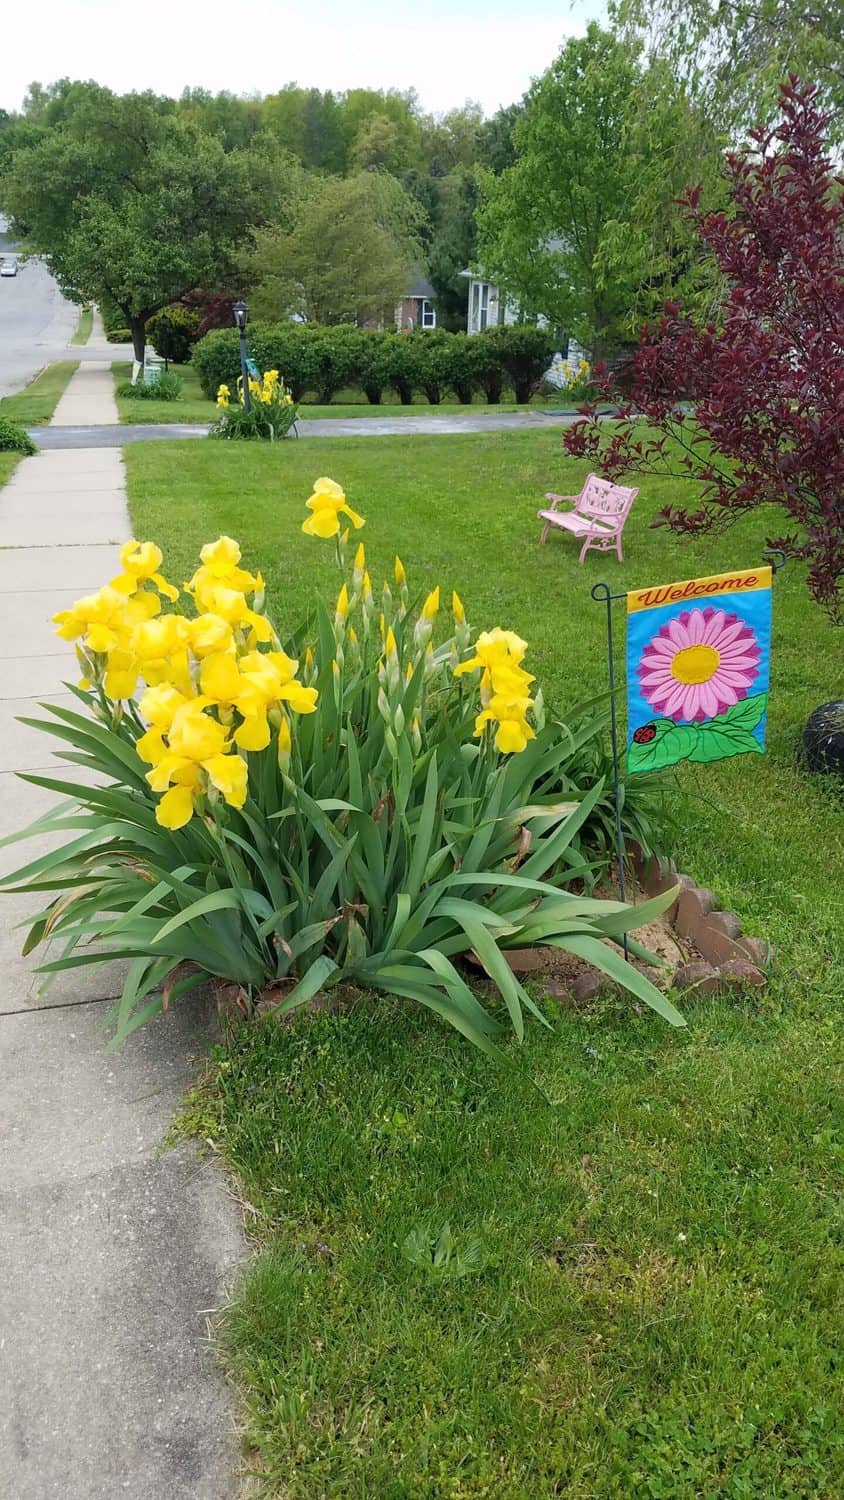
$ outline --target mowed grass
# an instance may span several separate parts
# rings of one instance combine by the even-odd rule
[[[116,397],[120,422],[131,424],[211,423],[219,415],[215,404],[203,396],[196,373],[190,365],[171,364],[169,368],[177,374],[182,383],[181,399],[174,401]],[[131,379],[132,363],[128,362],[113,362],[112,367],[116,385]]]
[[[70,341],[72,345],[86,345],[91,335],[93,324],[93,308],[85,307],[81,311],[77,327]]]
[[[678,1033],[620,1001],[556,1014],[553,1036],[533,1031],[510,1067],[497,1070],[431,1018],[385,1000],[361,1002],[343,1015],[242,1030],[216,1060],[210,1083],[192,1098],[186,1121],[240,1173],[259,1249],[224,1319],[220,1348],[245,1397],[249,1444],[267,1496],[532,1500],[536,1497],[833,1497],[840,1493],[837,1349],[841,1282],[840,1221],[842,931],[844,927],[844,809],[830,784],[807,777],[797,761],[800,727],[813,705],[841,693],[841,639],[808,599],[800,569],[791,565],[776,579],[769,754],[684,771],[673,797],[676,858],[777,948],[772,984],[762,1001],[711,999],[687,1004],[688,1028]],[[729,536],[684,543],[647,523],[678,485],[645,481],[626,530],[624,564],[590,553],[582,569],[563,537],[539,549],[535,513],[545,489],[576,491],[585,469],[562,457],[558,433],[288,443],[277,445],[155,444],[126,450],[135,533],[161,541],[172,578],[188,577],[201,543],[223,531],[240,539],[248,564],[264,569],[276,618],[295,625],[315,593],[337,588],[332,549],[298,530],[313,477],[330,473],[365,516],[369,566],[377,583],[400,551],[415,591],[459,589],[474,624],[512,626],[530,642],[528,663],[557,711],[606,684],[603,612],[588,593],[600,577],[623,589],[757,562],[767,521],[750,517]],[[448,1270],[427,1267],[404,1246],[412,1232],[435,1236],[448,1222],[456,1249]]]
[[[60,398],[78,366],[77,361],[61,361],[48,366],[19,393],[0,399],[0,415],[28,427],[47,425],[51,419]]]
[[[303,421],[310,419],[337,419],[466,414],[476,416],[544,410],[571,409],[572,403],[556,396],[538,396],[529,403],[520,405],[504,400],[500,405],[490,405],[479,395],[471,405],[445,401],[437,405],[430,404],[423,395],[418,395],[410,406],[386,401],[379,405],[368,404],[361,390],[348,389],[337,392],[331,405],[320,403],[313,394],[306,396],[300,406]],[[203,395],[197,374],[191,365],[172,364],[171,368],[182,381],[181,399],[176,402],[117,398],[121,423],[148,423],[214,422],[219,414],[216,404]],[[132,366],[130,362],[115,362],[112,366],[117,383],[130,379]]]
[[[4,485],[11,477],[24,455],[16,452],[6,452],[4,451],[0,453],[0,486]]]

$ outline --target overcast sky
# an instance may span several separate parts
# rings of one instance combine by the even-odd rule
[[[95,80],[120,92],[146,89],[177,96],[186,84],[239,93],[271,93],[288,82],[337,90],[359,86],[417,88],[424,109],[440,112],[473,98],[489,113],[521,96],[533,76],[545,70],[567,35],[583,32],[587,18],[604,14],[603,0],[309,0],[144,0],[130,6],[120,0],[14,0],[4,10],[4,42],[0,50],[0,108],[17,109],[33,78],[45,84],[64,76]]]

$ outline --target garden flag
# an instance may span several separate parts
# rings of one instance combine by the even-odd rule
[[[770,654],[772,569],[768,566],[637,590],[627,594],[628,626],[627,643],[628,723],[627,768],[629,773],[659,770],[682,761],[709,762],[747,752],[764,754]]]

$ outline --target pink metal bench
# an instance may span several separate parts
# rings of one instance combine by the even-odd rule
[[[615,549],[619,561],[623,561],[622,534],[627,517],[638,492],[638,488],[625,488],[590,473],[579,496],[562,496],[549,491],[544,498],[551,502],[550,508],[537,511],[538,518],[545,521],[540,541],[544,544],[552,526],[584,539],[578,562],[583,563],[586,552],[591,548],[603,551]],[[556,507],[563,502],[573,503],[574,510],[561,513]]]

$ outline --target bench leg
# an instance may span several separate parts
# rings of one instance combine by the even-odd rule
[[[593,537],[587,536],[579,556],[579,564],[582,565],[587,551],[588,551],[592,543]]]
[[[540,545],[544,545],[546,541],[550,528],[550,523],[546,523],[542,531],[540,539]]]
[[[620,531],[616,536],[615,548],[619,562],[623,562],[622,539]]]

